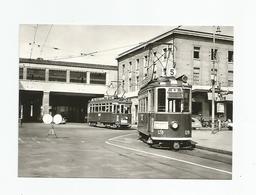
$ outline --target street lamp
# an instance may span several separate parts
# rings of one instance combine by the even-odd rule
[[[215,90],[216,74],[215,68],[216,58],[217,52],[215,50],[215,35],[217,32],[217,34],[221,32],[220,29],[219,25],[216,30],[215,32],[215,28],[213,31],[213,49],[212,56],[213,54],[212,60],[213,60],[211,76],[212,88],[212,122],[211,127],[212,133],[214,132],[214,128],[215,128],[214,124],[215,118]]]

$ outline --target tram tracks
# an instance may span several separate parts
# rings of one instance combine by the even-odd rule
[[[116,147],[126,150],[132,151],[136,153],[143,154],[153,157],[158,157],[171,160],[174,161],[197,167],[203,168],[204,169],[213,170],[213,171],[227,174],[232,175],[232,172],[231,172],[227,170],[211,166],[209,166],[191,161],[189,157],[189,160],[183,160],[187,158],[185,157],[181,157],[183,158],[178,157],[178,158],[170,156],[169,154],[167,155],[161,153],[159,154],[155,153],[157,152],[152,152],[144,149],[136,148],[129,146],[122,145],[119,139],[122,138],[130,136],[136,134],[134,133],[130,134],[127,134],[111,138],[104,142],[107,144]],[[212,158],[204,158],[207,157],[202,155],[200,156],[197,155],[196,157],[201,159],[214,161],[220,163],[231,164],[233,163],[228,163],[225,161],[216,161],[216,159]],[[180,154],[184,154],[188,156],[193,156],[192,153],[188,154],[188,153],[181,152],[177,152]],[[118,143],[115,142],[117,141]]]

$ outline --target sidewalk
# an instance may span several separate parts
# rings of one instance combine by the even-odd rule
[[[232,131],[226,130],[221,130],[214,134],[212,134],[211,130],[205,129],[203,130],[193,130],[192,133],[192,139],[195,143],[196,141],[196,148],[207,150],[220,153],[232,155]]]

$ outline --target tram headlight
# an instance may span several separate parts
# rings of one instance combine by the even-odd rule
[[[172,129],[177,130],[179,126],[179,125],[176,121],[172,121],[170,125]]]
[[[185,130],[185,132],[184,132],[186,136],[190,135],[190,130]]]

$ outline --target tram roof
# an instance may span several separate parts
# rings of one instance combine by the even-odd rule
[[[182,81],[181,77],[177,78],[173,77],[160,77],[154,80],[151,80],[148,84],[141,88],[139,92],[140,93],[149,88],[162,87],[187,87],[191,88],[193,87],[189,84]]]
[[[109,103],[113,102],[124,103],[132,103],[131,101],[125,98],[118,97],[112,96],[110,97],[106,97],[96,98],[90,99],[92,100],[88,103],[101,103],[106,102],[106,103],[110,102]]]

